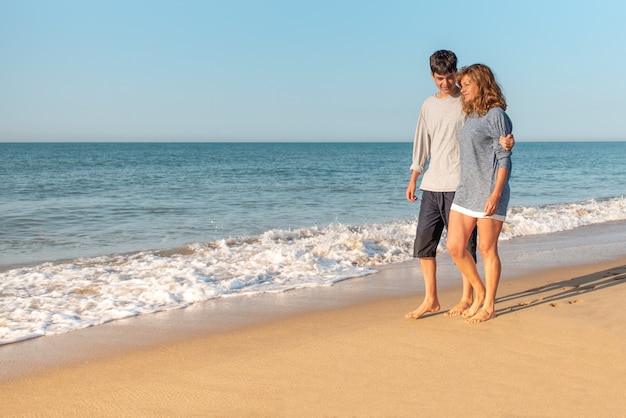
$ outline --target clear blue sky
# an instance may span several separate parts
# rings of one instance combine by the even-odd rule
[[[567,140],[626,140],[626,75],[626,1],[566,1],[418,1],[359,1],[153,0],[0,0],[0,141],[411,141],[422,100],[436,90],[429,73],[428,56],[437,49],[455,50],[461,66],[481,62],[493,68],[507,98],[518,141]]]

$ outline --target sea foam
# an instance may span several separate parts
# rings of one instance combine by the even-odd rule
[[[373,273],[378,266],[405,261],[411,258],[416,221],[397,221],[388,223],[356,226],[336,224],[292,230],[274,229],[253,237],[234,237],[207,243],[198,243],[176,250],[143,252],[86,258],[16,268],[0,272],[0,345],[40,336],[66,332],[132,316],[185,307],[198,302],[218,298],[278,292],[317,286],[330,286],[340,281]],[[511,207],[501,235],[503,241],[523,236],[554,233],[593,224],[626,219],[626,200],[621,197],[599,201],[592,200],[573,204],[532,207]],[[438,251],[445,252],[445,235]]]

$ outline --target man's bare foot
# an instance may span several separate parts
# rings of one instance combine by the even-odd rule
[[[439,311],[440,307],[439,303],[431,303],[423,302],[418,308],[404,315],[408,319],[418,319],[426,313],[434,313]]]
[[[496,317],[495,311],[489,311],[485,309],[480,309],[475,315],[470,318],[466,319],[465,323],[478,323],[487,321]]]
[[[443,315],[450,317],[459,316],[463,314],[463,312],[469,308],[471,304],[471,302],[461,301],[458,303],[452,308],[447,312]]]

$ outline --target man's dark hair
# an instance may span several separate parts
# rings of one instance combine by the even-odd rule
[[[457,58],[455,54],[451,51],[447,50],[439,50],[431,55],[430,59],[430,63],[431,73],[436,73],[442,75],[444,75],[457,72]]]

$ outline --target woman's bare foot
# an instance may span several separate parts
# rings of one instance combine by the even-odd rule
[[[462,316],[466,318],[470,318],[474,316],[482,306],[484,301],[484,295],[480,296],[477,296],[476,298],[470,307],[466,309],[462,312]]]
[[[447,312],[443,315],[450,317],[459,316],[463,314],[463,312],[469,308],[471,304],[471,301],[464,301],[462,300]]]
[[[404,315],[408,319],[418,319],[426,313],[434,313],[440,311],[440,306],[438,302],[431,303],[424,301],[418,308]]]
[[[470,318],[466,319],[465,323],[477,323],[484,322],[491,319],[496,317],[495,311],[483,309],[480,309],[475,315]]]

